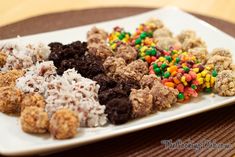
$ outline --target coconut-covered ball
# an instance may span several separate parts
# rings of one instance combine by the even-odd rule
[[[131,119],[132,111],[132,106],[130,102],[128,97],[123,97],[121,98],[115,98],[111,100],[106,104],[106,108],[105,112],[108,114],[108,118],[111,123],[116,124],[121,124],[125,123]]]
[[[24,95],[21,103],[21,113],[26,107],[33,106],[34,106],[44,109],[46,104],[43,96],[37,93],[28,93]]]
[[[177,37],[180,42],[182,43],[186,40],[193,38],[196,38],[196,32],[192,30],[183,30]]]
[[[208,66],[212,67],[212,69],[214,69],[219,72],[225,70],[229,70],[233,69],[232,60],[232,58],[222,56],[218,55],[214,55],[214,56],[209,58],[206,64]]]
[[[210,57],[212,57],[216,55],[220,55],[220,56],[232,58],[232,55],[230,50],[225,48],[215,48],[215,50],[214,48],[210,54],[209,53]]]
[[[189,51],[188,52],[195,56],[200,63],[205,64],[206,63],[208,58],[207,59],[208,53],[208,52],[206,48],[202,47],[196,47],[192,49],[187,50]]]
[[[7,55],[5,53],[1,52],[0,53],[0,67],[3,67],[6,63]]]
[[[153,95],[153,103],[154,109],[160,110],[164,109],[169,108],[177,102],[177,96],[179,92],[175,89],[170,87],[165,86],[161,83],[162,82],[156,81],[151,89],[150,93]]]
[[[137,89],[132,89],[132,90],[129,97],[130,100],[132,105],[132,117],[135,118],[142,117],[148,115],[152,112],[153,102],[153,97],[150,93],[149,87],[144,89],[140,89],[136,90]]]
[[[160,48],[165,50],[170,48],[172,47],[177,48],[177,49],[181,47],[181,43],[175,38],[169,37],[164,37],[157,39],[156,43],[157,41],[157,46],[160,47]]]
[[[89,53],[100,58],[103,62],[107,57],[112,56],[113,56],[113,52],[111,48],[108,45],[104,44],[99,44],[95,43],[89,44],[88,42],[88,53]]]
[[[17,114],[17,116],[20,112],[20,104],[22,99],[23,93],[18,89],[13,86],[8,86],[4,87],[1,87],[0,90],[0,112],[2,112],[8,114]]]
[[[155,74],[152,74],[148,75],[144,75],[140,81],[140,84],[141,88],[145,88],[148,87],[150,89],[153,87],[155,82],[158,81],[158,82],[161,81],[161,78],[156,76]]]
[[[137,56],[137,52],[134,48],[129,45],[125,45],[124,44],[120,45],[117,49],[117,51],[115,55],[116,57],[120,57],[124,59],[125,60],[127,64],[132,62],[132,61],[136,60]]]
[[[11,86],[15,86],[16,82],[16,80],[24,75],[24,71],[22,70],[10,70],[6,72],[0,72],[0,87]]]
[[[20,121],[21,123],[21,127],[24,132],[38,134],[46,133],[48,131],[49,121],[47,113],[44,110],[44,109],[34,106],[28,106],[30,107],[26,107],[21,114]]]
[[[220,72],[219,72],[216,78],[214,87],[215,93],[216,91],[219,95],[224,96],[234,96],[235,94],[235,72],[230,70],[224,70]]]
[[[77,116],[73,112],[68,109],[63,108],[56,111],[52,116],[50,120],[49,129],[50,133],[52,134],[54,138],[59,139],[68,139],[73,137],[76,136],[77,132],[78,132],[77,129],[79,126],[79,120]]]
[[[159,29],[158,29],[154,31],[153,36],[153,37],[157,39],[163,37],[171,37],[172,39],[172,33],[168,28],[164,27]]]
[[[202,39],[198,38],[189,38],[185,40],[182,44],[182,49],[185,51],[189,51],[187,50],[192,49],[196,47],[201,47],[206,48],[207,47],[206,44]]]

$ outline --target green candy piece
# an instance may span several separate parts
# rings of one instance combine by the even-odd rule
[[[154,70],[156,68],[158,68],[158,66],[155,62],[153,65]]]
[[[164,78],[169,78],[171,74],[170,75],[170,71],[169,73],[168,71],[164,73]]]
[[[183,68],[185,72],[189,72],[190,68],[186,67]]]
[[[157,52],[155,48],[154,48],[152,49],[151,50],[151,55],[154,56],[155,56]]]
[[[151,50],[146,50],[145,54],[147,55],[151,55]]]
[[[165,56],[165,59],[169,61],[170,63],[172,60],[171,56]]]
[[[164,62],[161,66],[162,69],[165,69],[167,66],[166,62],[165,64]]]
[[[212,76],[215,77],[218,75],[217,71],[215,70],[212,71]]]
[[[141,44],[141,41],[143,41],[139,38],[138,37],[135,41],[135,45]]]
[[[124,37],[121,33],[121,35],[119,35],[118,39],[119,37],[119,41],[120,40],[124,39],[125,35]]]
[[[147,34],[146,32],[142,32],[140,35],[141,40],[142,39],[146,38]]]
[[[183,93],[179,93],[177,97],[179,98],[177,99],[183,100],[185,98]]]
[[[210,88],[205,88],[205,92],[207,93],[211,93],[212,91],[212,89]]]
[[[161,69],[159,68],[154,68],[155,73],[157,74],[161,74]]]
[[[179,63],[180,62],[180,58],[178,56],[176,59],[176,63]]]
[[[147,32],[147,36],[150,37],[154,36],[153,35],[153,32]]]
[[[197,89],[196,85],[192,84],[191,87],[193,89]]]

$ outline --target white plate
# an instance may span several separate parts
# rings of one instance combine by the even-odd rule
[[[158,125],[179,119],[227,105],[235,101],[235,97],[222,97],[218,96],[212,97],[208,95],[204,95],[186,104],[177,106],[163,112],[159,112],[150,116],[141,119],[135,120],[119,126],[110,125],[102,128],[96,128],[80,129],[80,132],[77,137],[69,140],[55,140],[47,136],[36,136],[24,133],[20,127],[18,118],[0,114],[0,154],[11,155],[40,154],[53,151],[60,151],[71,147],[75,147],[107,138],[109,138]],[[48,43],[53,41],[57,41],[67,43],[77,40],[86,40],[86,32],[94,25],[105,29],[106,30],[111,31],[113,27],[117,25],[125,27],[126,30],[133,31],[141,23],[152,17],[156,17],[162,20],[174,33],[178,33],[183,29],[189,28],[195,30],[199,36],[205,40],[210,50],[217,47],[224,47],[235,51],[235,41],[232,37],[203,21],[202,21],[195,17],[176,8],[162,8],[164,9],[155,10],[131,17],[100,23],[79,27],[46,33],[23,37],[21,40],[27,43],[41,41]],[[235,58],[235,53],[233,53],[233,61]],[[13,41],[18,39],[9,39]]]

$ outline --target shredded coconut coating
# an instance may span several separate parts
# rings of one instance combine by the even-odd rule
[[[90,31],[88,31],[87,36],[87,38],[89,38],[95,34],[99,34],[103,40],[106,40],[108,36],[108,33],[102,29],[96,27],[92,27]]]
[[[219,72],[216,78],[214,88],[215,92],[216,92],[221,96],[234,96],[235,94],[235,72],[230,70],[222,70],[224,71]]]
[[[151,74],[149,75],[144,75],[140,81],[140,85],[142,89],[146,88],[147,87],[150,89],[153,87],[155,82],[157,81],[161,81],[161,78],[156,76],[155,74]]]
[[[152,19],[149,19],[146,23],[150,28],[151,29],[154,31],[154,30],[164,27],[164,26],[163,22],[159,19],[155,18],[150,18]]]
[[[182,44],[182,49],[185,51],[189,51],[187,50],[192,49],[196,47],[206,48],[207,47],[205,42],[200,38],[189,38],[185,40]]]
[[[232,58],[232,55],[230,50],[229,49],[221,48],[215,48],[215,50],[214,48],[210,54],[210,57],[212,57],[216,55],[220,55],[220,56]]]
[[[208,56],[208,52],[206,48],[200,47],[196,47],[192,49],[187,50],[189,51],[188,52],[195,56],[200,63],[205,64],[207,62]]]
[[[27,107],[34,106],[44,109],[45,109],[45,106],[46,104],[43,96],[37,93],[26,93],[23,97],[22,101],[20,105],[21,107],[21,112]]]
[[[169,108],[177,102],[177,96],[179,92],[178,91],[178,90],[165,86],[160,82],[158,81],[156,81],[151,89],[150,93],[153,95],[153,105],[154,110],[160,110],[164,109]]]
[[[11,86],[15,86],[16,82],[16,80],[24,75],[24,71],[20,70],[10,70],[6,72],[0,72],[0,87]]]
[[[160,48],[165,50],[171,48],[171,47],[175,47],[179,48],[181,47],[181,43],[175,38],[167,37],[162,37],[155,40],[157,40],[156,43],[157,41],[157,46],[160,47]]]
[[[192,38],[196,38],[196,32],[192,30],[183,30],[177,37],[180,42],[182,43],[187,40]]]
[[[123,58],[126,62],[127,64],[132,62],[132,61],[136,60],[137,56],[137,51],[129,45],[126,45],[122,44],[124,45],[120,45],[118,48],[115,56],[118,57],[119,57]]]
[[[107,57],[112,56],[113,56],[113,52],[112,50],[108,45],[104,44],[99,44],[95,43],[89,44],[88,42],[88,52],[91,54],[100,58],[104,61]]]
[[[73,138],[78,133],[77,129],[79,126],[79,120],[77,116],[71,111],[67,109],[61,109],[57,111],[53,114],[53,115],[51,119],[50,118],[49,130],[53,137],[57,139],[66,139]]]
[[[206,64],[208,66],[212,67],[212,69],[214,68],[215,70],[219,72],[225,70],[229,70],[233,69],[232,60],[232,58],[222,56],[218,55],[214,55],[214,56],[209,58]]]
[[[159,29],[158,29],[154,31],[153,36],[153,37],[157,39],[163,37],[171,37],[172,38],[173,37],[172,33],[168,28],[164,27]]]
[[[153,104],[153,97],[150,93],[149,87],[144,89],[140,89],[136,90],[137,89],[132,89],[132,90],[129,97],[130,100],[132,105],[132,116],[133,118],[137,118],[142,117],[148,115],[152,112]]]
[[[2,68],[6,63],[7,55],[5,53],[1,52],[0,53],[0,67]]]
[[[38,134],[46,133],[48,131],[49,121],[47,113],[41,108],[34,106],[29,106],[31,107],[26,107],[21,114],[20,120],[21,124],[21,127],[24,132]]]
[[[12,86],[8,86],[4,87],[1,87],[0,90],[0,112],[2,112],[8,114],[14,114],[19,115],[20,111],[20,104],[22,99],[23,93],[18,89]]]

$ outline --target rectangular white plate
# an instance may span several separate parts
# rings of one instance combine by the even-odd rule
[[[208,95],[204,95],[199,98],[193,100],[189,103],[183,105],[179,105],[163,112],[159,112],[150,116],[140,119],[132,121],[123,125],[117,126],[110,125],[102,128],[94,128],[80,129],[80,132],[77,137],[69,140],[55,140],[47,136],[36,136],[24,133],[21,129],[18,118],[5,115],[0,113],[0,154],[11,155],[40,154],[53,151],[60,151],[69,148],[74,147],[104,139],[109,138],[154,126],[197,114],[203,112],[230,104],[235,101],[235,97],[222,97],[218,96],[212,97]],[[67,43],[77,40],[86,40],[86,33],[91,27],[95,25],[109,31],[111,31],[113,27],[118,25],[126,28],[126,30],[133,31],[142,22],[144,22],[148,19],[154,17],[161,19],[174,33],[178,33],[183,29],[187,29],[189,28],[195,30],[199,36],[205,40],[210,50],[217,47],[224,47],[235,51],[235,39],[203,21],[187,13],[175,8],[165,8],[148,12],[138,15],[126,18],[84,26],[35,35],[23,37],[20,40],[27,43],[41,41],[47,43],[54,41],[57,41]],[[17,40],[16,38],[14,39],[9,39],[1,42],[12,40]],[[235,53],[233,53],[233,61],[235,58]]]

